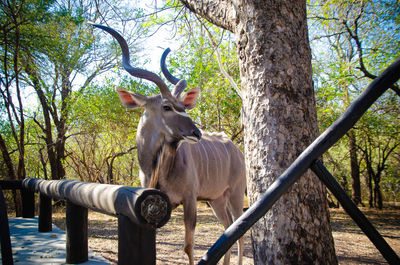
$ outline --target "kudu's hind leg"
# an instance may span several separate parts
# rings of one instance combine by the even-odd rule
[[[193,254],[194,246],[194,237],[196,222],[196,213],[197,207],[195,198],[191,199],[189,199],[183,202],[184,215],[185,233],[185,239],[184,250],[187,255],[189,259],[189,263],[190,265],[194,265],[194,252]]]
[[[237,220],[243,213],[243,200],[244,192],[242,192],[238,191],[237,193],[233,193],[233,194],[229,199],[229,207],[232,214],[234,220]],[[238,241],[238,265],[242,265],[243,261],[244,247],[244,237],[241,237]]]
[[[212,208],[215,215],[222,224],[226,230],[232,223],[232,218],[227,206],[227,200],[225,196],[223,196],[215,200],[209,202]],[[224,256],[224,260],[223,264],[225,265],[229,265],[230,264],[230,260],[231,250],[229,249]]]

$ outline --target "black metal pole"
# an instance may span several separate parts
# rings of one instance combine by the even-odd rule
[[[198,264],[216,264],[219,260],[232,245],[251,228],[252,225],[259,220],[288,189],[293,184],[301,177],[312,164],[347,132],[361,117],[368,108],[393,84],[400,78],[400,59],[398,59],[388,67],[381,75],[377,77],[357,99],[352,103],[341,117],[336,121],[315,140],[267,190],[258,201],[254,204],[237,220],[232,224],[208,251]]]
[[[330,173],[326,168],[321,161],[318,161],[311,166],[311,168],[313,171],[319,178],[328,188],[338,200],[347,213],[348,213],[361,229],[367,236],[381,253],[383,257],[387,260],[389,264],[400,264],[400,260],[397,255],[380,234],[353,202],[333,176]]]
[[[2,190],[1,185],[0,186],[0,240],[1,248],[2,264],[5,265],[12,265],[13,263],[12,249],[10,237],[9,225],[5,201]]]

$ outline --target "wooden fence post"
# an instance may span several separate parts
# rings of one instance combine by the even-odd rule
[[[0,187],[0,244],[1,248],[2,264],[5,265],[12,265],[13,263],[12,248],[10,239],[10,235],[8,219],[7,213],[4,196],[2,191],[1,184]]]
[[[68,200],[66,202],[66,263],[70,264],[74,264],[81,263],[88,261],[88,209],[84,207],[76,205]]]
[[[39,210],[38,231],[41,232],[48,232],[52,231],[52,199],[44,194],[40,193],[39,200]]]
[[[22,217],[25,218],[33,218],[35,215],[35,198],[34,191],[27,189],[23,188],[21,189],[22,205]]]
[[[156,264],[156,254],[155,229],[141,227],[131,221],[128,217],[119,214],[118,219],[118,265],[152,265]]]

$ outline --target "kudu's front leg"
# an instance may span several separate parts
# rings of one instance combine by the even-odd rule
[[[185,241],[184,250],[185,252],[188,256],[190,265],[194,265],[194,237],[195,229],[196,225],[197,209],[196,199],[193,197],[186,199],[183,203],[184,214],[185,234]]]

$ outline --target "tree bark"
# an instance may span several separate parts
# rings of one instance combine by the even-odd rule
[[[10,156],[4,139],[0,132],[0,150],[2,154],[4,162],[7,168],[8,174],[8,179],[12,180],[16,180],[18,178],[17,177],[12,160]],[[13,190],[12,192],[14,201],[14,205],[17,218],[22,216],[22,201],[21,194],[18,190]]]
[[[305,1],[233,1],[234,4],[227,4],[231,1],[181,1],[190,9],[214,23],[234,32],[236,36],[242,87],[245,154],[248,178],[248,192],[250,203],[254,203],[266,190],[271,183],[286,169],[317,135],[316,111],[312,78],[311,55],[308,39]],[[308,172],[274,206],[267,214],[254,225],[251,233],[255,264],[337,264],[330,224],[324,187],[312,173]]]
[[[381,190],[380,185],[380,183],[381,179],[379,175],[374,176],[374,180],[375,186],[374,186],[375,202],[375,207],[377,207],[381,210],[383,207],[383,199]]]
[[[1,131],[0,134],[0,150],[2,154],[4,162],[7,168],[8,174],[8,179],[13,180],[17,179],[13,163],[8,151],[5,140],[4,139],[2,136]]]
[[[374,197],[372,180],[372,176],[369,172],[368,170],[368,182],[369,198],[369,208],[373,208],[374,207],[373,200],[374,202]]]
[[[349,131],[348,135],[349,139],[349,145],[350,161],[352,185],[352,199],[356,205],[362,204],[361,196],[360,175],[360,169],[358,161],[357,152],[356,139],[355,135],[353,131]]]

